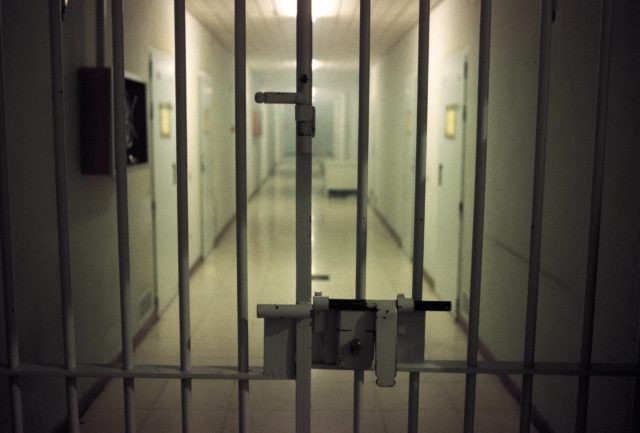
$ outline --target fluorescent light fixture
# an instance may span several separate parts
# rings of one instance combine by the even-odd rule
[[[336,0],[315,0],[312,5],[312,21],[315,22],[318,18],[323,17],[333,16],[337,15],[338,4]],[[286,17],[296,17],[297,13],[297,0],[276,0],[276,11],[278,15]]]
[[[321,62],[319,60],[315,59],[313,59],[312,62],[312,70],[316,70],[317,69],[321,66]]]

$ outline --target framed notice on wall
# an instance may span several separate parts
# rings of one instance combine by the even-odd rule
[[[445,110],[445,126],[444,130],[445,134],[445,138],[450,139],[455,139],[456,137],[457,122],[458,104],[448,105]]]
[[[128,165],[134,165],[148,162],[147,116],[146,115],[146,83],[126,77],[125,82],[126,99],[125,128],[125,135],[127,154],[127,161]]]

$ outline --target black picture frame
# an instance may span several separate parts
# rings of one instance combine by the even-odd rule
[[[148,151],[147,116],[146,85],[144,82],[129,78],[125,78],[126,103],[125,124],[125,140],[127,155],[127,165],[133,165],[143,164],[148,162]]]

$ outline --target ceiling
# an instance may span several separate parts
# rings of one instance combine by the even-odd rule
[[[287,69],[295,67],[295,0],[246,0],[247,20],[247,60],[255,69]],[[320,66],[335,68],[357,69],[359,32],[359,0],[314,0],[314,57]],[[372,0],[371,13],[372,28],[371,33],[371,54],[374,59],[395,44],[418,20],[418,0]],[[234,44],[234,0],[187,0],[187,9],[211,31],[220,42],[231,50]],[[432,7],[440,0],[431,0]]]

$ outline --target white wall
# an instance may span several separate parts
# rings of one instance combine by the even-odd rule
[[[218,220],[214,229],[214,236],[218,236],[235,214],[235,136],[234,132],[235,112],[233,77],[233,57],[231,52],[220,44],[202,24],[188,13],[186,30],[187,58],[188,137],[189,205],[189,235],[190,263],[192,264],[200,257],[202,249],[201,222],[201,206],[215,206]],[[205,73],[212,78],[213,85],[214,111],[210,116],[210,134],[213,147],[212,160],[203,162],[212,169],[207,173],[215,178],[214,197],[202,197],[201,144],[199,100],[199,73]]]
[[[531,206],[537,82],[538,30],[538,4],[524,1],[493,1],[486,206],[480,335],[484,344],[498,360],[522,360]],[[559,3],[553,30],[550,101],[539,308],[538,318],[537,359],[541,361],[578,361],[580,349],[595,112],[599,9],[595,3],[575,0]],[[636,25],[640,11],[637,5],[617,3],[614,33],[605,197],[598,289],[594,357],[601,361],[634,362],[637,350],[639,249],[638,140],[638,88],[637,61],[628,57],[629,49],[640,39]],[[413,190],[405,178],[413,175],[412,161],[415,147],[415,125],[407,127],[403,113],[410,112],[410,121],[415,123],[415,73],[417,69],[417,28],[413,29],[392,48],[375,67],[372,78],[373,114],[372,131],[377,130],[380,137],[372,139],[372,203],[400,236],[403,247],[410,255],[412,215],[403,202],[413,202]],[[466,130],[462,259],[462,287],[469,287],[478,62],[479,2],[445,0],[432,10],[431,25],[427,170],[426,245],[425,267],[428,272],[434,260],[436,194],[434,188],[438,120],[438,85],[441,81],[438,66],[447,55],[465,48],[469,53],[468,121]],[[631,380],[594,380],[590,414],[590,431],[626,431],[630,422]],[[573,429],[577,380],[543,377],[536,379],[534,403],[557,432]]]
[[[370,133],[372,149],[370,163],[374,168],[371,173],[371,184],[378,189],[373,191],[374,205],[400,238],[403,249],[409,254],[412,248],[413,190],[415,147],[415,133],[417,78],[417,64],[415,60],[417,53],[417,30],[414,28],[394,46],[382,60],[375,65],[372,83],[371,115],[372,119],[371,131],[376,133]]]

